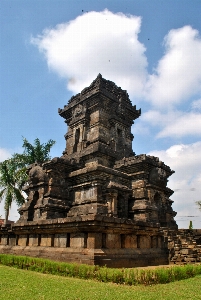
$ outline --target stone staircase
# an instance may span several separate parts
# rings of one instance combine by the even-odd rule
[[[194,264],[194,263],[201,262],[201,230],[196,230],[180,229],[176,231],[173,230],[163,229],[164,235],[168,242],[169,254],[169,264],[185,264],[189,263]]]

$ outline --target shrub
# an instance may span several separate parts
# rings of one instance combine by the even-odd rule
[[[142,284],[147,285],[161,283],[167,283],[193,277],[201,273],[201,264],[180,266],[176,266],[168,268],[157,268],[152,270],[148,269],[143,270],[135,269],[117,269],[97,266],[93,266],[81,264],[58,262],[53,261],[45,259],[28,257],[24,256],[19,256],[4,254],[0,254],[0,264],[23,269],[30,270],[43,273],[51,274],[63,276],[75,277],[85,279],[93,279],[104,282],[112,282],[118,284],[124,284],[131,285]]]

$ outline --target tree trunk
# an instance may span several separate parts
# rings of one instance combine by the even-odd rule
[[[8,224],[8,223],[9,209],[7,209],[6,211],[5,209],[5,214],[4,225]]]

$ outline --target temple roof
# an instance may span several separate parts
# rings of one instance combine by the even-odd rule
[[[139,117],[141,113],[141,109],[137,110],[136,111],[136,106],[132,106],[131,99],[130,101],[129,96],[126,90],[122,90],[121,87],[119,87],[113,82],[109,80],[104,79],[100,73],[99,73],[95,80],[87,87],[85,88],[79,93],[74,96],[71,97],[68,103],[68,105],[64,105],[64,109],[58,109],[59,114],[63,117],[63,113],[73,107],[79,103],[80,103],[86,99],[98,93],[101,93],[112,100],[117,102],[126,107],[135,113],[136,117],[135,118]]]

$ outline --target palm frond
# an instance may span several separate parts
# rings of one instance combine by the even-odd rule
[[[19,190],[20,189],[14,188],[13,191],[14,197],[15,195],[15,200],[18,206],[21,206],[25,201],[25,199]]]
[[[1,190],[0,193],[0,203],[3,199],[3,198],[6,188],[5,188]]]
[[[42,163],[50,159],[49,153],[51,148],[55,143],[51,138],[47,143],[43,144],[40,142],[39,138],[36,138],[33,145],[29,143],[27,139],[23,137],[23,141],[24,155],[28,157],[27,158],[30,164],[36,162]]]

